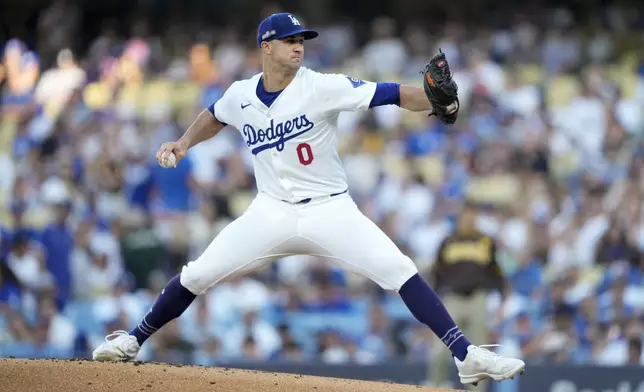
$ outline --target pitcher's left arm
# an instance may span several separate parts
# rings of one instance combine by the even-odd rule
[[[409,111],[418,112],[431,110],[433,115],[434,109],[424,90],[424,89],[412,86],[400,85],[400,104],[399,106]],[[458,109],[458,101],[453,101],[452,103],[448,104],[446,114],[451,114]]]
[[[453,124],[456,120],[459,110],[458,87],[451,74],[445,55],[442,51],[423,68],[423,88],[403,85],[396,83],[378,83],[369,107],[373,107],[385,105],[395,105],[414,112],[430,111],[430,115],[436,115],[444,124]]]

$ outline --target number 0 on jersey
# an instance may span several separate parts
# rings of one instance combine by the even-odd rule
[[[314,158],[313,155],[311,147],[308,143],[302,143],[298,145],[296,149],[299,160],[301,164],[306,166],[307,165],[311,164]]]

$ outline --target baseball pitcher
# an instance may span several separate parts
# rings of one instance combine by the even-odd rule
[[[447,125],[457,120],[459,106],[456,85],[452,78],[447,60],[442,52],[432,59],[423,71],[423,88],[365,81],[340,74],[324,74],[302,67],[305,40],[317,38],[318,32],[306,29],[292,14],[280,13],[269,16],[258,26],[257,43],[262,54],[263,72],[232,84],[221,99],[202,112],[179,140],[162,144],[157,155],[159,165],[174,168],[192,146],[215,136],[227,125],[238,129],[252,154],[258,193],[245,213],[226,227],[212,242],[200,257],[186,264],[179,275],[171,279],[141,322],[129,332],[117,331],[107,336],[104,343],[93,352],[93,359],[100,361],[125,361],[135,358],[145,340],[170,321],[180,316],[198,296],[225,279],[247,273],[283,257],[299,254],[322,256],[349,271],[368,277],[384,289],[397,291],[413,315],[432,330],[451,351],[462,383],[475,384],[484,379],[505,380],[523,372],[525,365],[522,360],[503,357],[470,342],[451,318],[437,294],[419,275],[416,267],[375,224],[362,214],[348,192],[347,180],[337,149],[337,122],[339,112],[363,110],[382,105],[396,105],[414,112],[429,111]]]

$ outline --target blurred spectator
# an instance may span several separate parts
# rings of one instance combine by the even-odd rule
[[[197,348],[194,354],[194,362],[196,365],[211,366],[216,365],[218,359],[223,358],[223,355],[221,347],[221,342],[217,338],[211,337],[206,340],[203,346]]]
[[[345,276],[343,272],[324,259],[320,258],[310,265],[308,280],[310,287],[307,297],[300,306],[302,310],[313,312],[324,312],[341,311],[349,309],[351,305],[347,296]]]
[[[405,67],[401,72],[407,77],[412,78],[417,76],[420,70],[422,70],[427,63],[429,58],[431,58],[431,48],[429,36],[425,30],[420,26],[416,25],[412,25],[405,29],[404,36],[409,52],[409,58]]]
[[[71,49],[64,49],[58,53],[56,63],[58,67],[49,69],[43,72],[39,80],[35,90],[34,97],[36,103],[44,108],[46,114],[54,119],[59,114],[61,110],[67,103],[73,93],[85,83],[85,71],[77,64]]]
[[[478,89],[480,94],[494,98],[498,98],[502,96],[506,89],[506,77],[504,69],[498,64],[492,60],[486,52],[479,50],[477,50],[470,54],[469,62],[471,63],[470,68],[473,73],[475,84],[475,89]]]
[[[178,323],[176,320],[168,324],[155,335],[154,346],[155,344],[155,351],[154,360],[162,362],[177,363],[189,363],[192,358],[192,354],[195,348],[192,344],[182,338],[178,328]]]
[[[566,362],[574,360],[575,350],[579,341],[579,337],[574,328],[574,308],[566,305],[561,305],[556,308],[551,320],[547,324],[541,332],[540,341],[541,353],[548,361],[559,363]]]
[[[505,335],[514,340],[514,343],[518,346],[520,351],[519,355],[523,358],[528,358],[538,356],[541,351],[540,342],[532,319],[530,313],[526,311],[521,311],[514,319],[514,325],[510,326],[510,331]]]
[[[18,280],[19,285],[24,289],[38,296],[52,294],[55,290],[54,279],[51,273],[47,270],[41,249],[32,245],[26,233],[22,233],[18,232],[13,238],[11,250],[7,256],[7,264]]]
[[[339,332],[331,330],[322,332],[319,338],[319,344],[318,351],[322,361],[328,364],[339,364],[348,363],[352,361],[351,355],[343,343],[343,338]]]
[[[244,277],[231,278],[215,286],[207,295],[207,300],[208,312],[215,320],[224,321],[248,312],[256,312],[269,306],[271,302],[272,294],[268,287],[262,282],[248,276]]]
[[[115,241],[109,234],[95,232],[91,222],[85,222],[80,225],[75,237],[76,247],[73,252],[70,261],[75,284],[75,297],[86,299],[98,299],[107,295],[111,295],[115,286],[122,278],[123,274],[119,250]]]
[[[24,43],[16,38],[5,43],[4,47],[3,62],[4,73],[6,81],[4,91],[2,91],[2,100],[3,112],[7,114],[14,114],[15,110],[19,110],[30,104],[40,73],[40,62],[39,57],[36,53],[29,51]]]
[[[220,83],[220,77],[218,73],[218,65],[212,61],[212,55],[208,46],[204,44],[198,44],[191,47],[190,58],[193,79],[202,87],[201,106],[206,108],[223,96],[224,90]]]
[[[282,344],[280,349],[275,352],[271,360],[293,362],[301,362],[306,359],[304,351],[302,347],[292,335],[290,328],[287,324],[280,324],[277,329]]]
[[[72,350],[75,342],[77,331],[73,324],[65,317],[58,312],[55,301],[51,298],[44,297],[40,300],[39,307],[39,316],[37,320],[35,328],[36,334],[36,340],[40,343],[56,349],[67,350]]]
[[[282,342],[278,333],[274,327],[259,318],[256,312],[250,311],[242,314],[242,324],[237,326],[227,333],[224,345],[228,355],[235,356],[240,356],[252,359],[267,359],[276,351],[280,349]]]
[[[189,216],[189,227],[191,228],[190,237],[190,259],[196,259],[205,250],[212,240],[230,221],[230,220],[217,210],[217,206],[213,203],[202,203],[199,209]]]
[[[390,322],[380,307],[372,307],[370,314],[370,331],[360,342],[356,354],[356,358],[359,363],[367,364],[376,363],[386,360],[391,354],[391,349],[389,340],[390,326]]]
[[[542,58],[547,71],[554,74],[571,70],[578,65],[581,60],[582,48],[578,38],[573,31],[566,31],[563,27],[557,26],[547,31],[547,35],[542,50]]]
[[[639,255],[637,250],[630,244],[626,234],[623,229],[621,229],[616,221],[612,219],[611,225],[606,234],[600,239],[598,247],[596,262],[598,264],[611,264],[615,262],[626,262],[636,266],[639,260]]]
[[[245,360],[250,361],[258,361],[262,359],[262,356],[255,340],[252,335],[247,335],[243,340],[242,347],[241,351],[242,353],[241,357]]]
[[[42,241],[46,256],[46,265],[48,270],[53,274],[57,290],[57,296],[58,306],[61,307],[70,299],[71,294],[72,285],[71,258],[74,244],[73,233],[68,220],[71,212],[71,206],[64,189],[64,185],[56,182],[45,195],[52,204],[52,208],[55,215],[53,222],[44,229],[42,236]]]
[[[371,26],[372,34],[372,41],[366,45],[363,51],[363,59],[365,70],[378,79],[385,78],[400,74],[407,60],[407,51],[401,39],[397,37],[397,27],[396,23],[393,19],[386,17],[381,17],[373,21]]]
[[[632,365],[643,365],[642,352],[642,342],[641,338],[632,338],[628,340],[628,359],[627,364]]]
[[[596,194],[587,193],[587,197],[583,200],[583,209],[581,212],[584,216],[583,224],[579,229],[575,245],[578,262],[585,266],[592,265],[596,258],[597,247],[599,239],[601,238],[609,226],[609,220],[601,203],[601,198]]]
[[[156,165],[152,169],[152,181],[155,191],[155,200],[153,206],[157,211],[157,224],[165,235],[164,239],[168,240],[168,233],[179,234],[177,225],[183,227],[186,214],[195,207],[191,204],[194,184],[192,174],[193,162],[188,156],[187,159],[183,159],[174,170],[168,171]]]
[[[406,330],[405,341],[407,348],[407,357],[412,360],[416,360],[420,361],[425,360],[431,356],[433,349],[431,344],[433,339],[436,339],[421,325],[415,324]],[[433,378],[429,381],[433,384],[438,382],[438,380]]]
[[[15,200],[12,204],[10,209],[11,217],[6,227],[3,227],[2,232],[2,253],[5,254],[9,251],[13,239],[18,234],[22,235],[34,245],[39,244],[40,234],[37,230],[29,225],[28,218],[28,203],[23,200]],[[15,183],[15,188],[18,188],[24,185],[24,180],[18,178]]]
[[[123,217],[122,221],[116,222],[118,239],[120,246],[120,250],[125,270],[131,274],[133,281],[134,289],[138,290],[147,288],[149,277],[155,269],[163,267],[166,257],[164,245],[155,230],[149,216],[141,216],[131,212],[127,217]]]
[[[288,341],[282,348],[280,354],[280,358],[282,361],[293,362],[299,363],[304,361],[306,358],[304,357],[302,347],[293,341]]]
[[[0,314],[7,312],[8,314],[12,309],[15,311],[20,311],[21,307],[21,297],[22,295],[20,283],[18,279],[3,259],[0,263]]]
[[[36,343],[31,329],[25,319],[17,312],[11,311],[7,311],[5,316],[7,320],[8,329],[3,335],[1,341],[5,344],[31,344]]]
[[[241,37],[238,31],[232,27],[227,27],[223,33],[219,44],[213,54],[214,59],[221,74],[221,79],[227,83],[229,83],[235,80],[237,70],[241,69],[243,67],[246,55],[244,46],[241,42]]]

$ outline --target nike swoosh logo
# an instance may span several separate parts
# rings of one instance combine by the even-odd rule
[[[241,105],[241,109],[243,109],[251,105],[250,103],[249,103],[245,105],[242,103]]]

